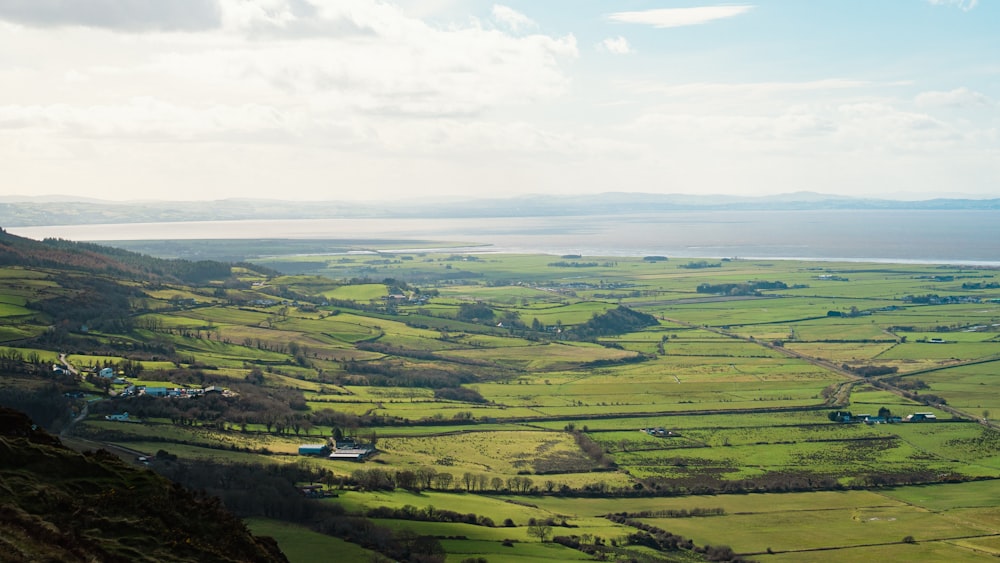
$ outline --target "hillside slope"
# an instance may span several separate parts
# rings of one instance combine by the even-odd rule
[[[217,499],[199,496],[151,472],[132,467],[104,451],[81,454],[63,447],[57,439],[34,427],[26,415],[0,406],[0,560],[14,562],[27,561],[178,562],[287,562],[273,539],[253,537],[241,521],[222,509]]]
[[[179,259],[174,260],[157,258],[130,251],[96,244],[57,239],[47,239],[39,241],[11,234],[0,228],[0,266],[15,266],[41,268],[55,268],[130,279],[159,280],[164,281],[177,280],[189,283],[201,283],[206,281],[230,278],[233,264],[209,260],[194,261]],[[239,263],[240,267],[271,275],[278,273],[253,264]]]

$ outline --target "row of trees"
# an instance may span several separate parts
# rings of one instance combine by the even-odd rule
[[[379,468],[359,469],[352,472],[350,482],[362,490],[392,490],[399,488],[415,491],[427,489],[448,490],[460,489],[469,492],[510,492],[526,494],[540,491],[532,479],[526,476],[515,476],[504,479],[498,476],[491,477],[487,475],[468,472],[463,473],[457,480],[451,472],[439,472],[432,467],[422,467],[415,470],[406,469],[391,471]],[[548,480],[544,485],[546,491],[551,492],[555,489],[556,483]]]

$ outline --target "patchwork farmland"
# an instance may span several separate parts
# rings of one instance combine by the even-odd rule
[[[197,284],[132,282],[122,322],[90,322],[68,317],[53,331],[56,311],[37,304],[78,295],[84,274],[20,267],[1,268],[0,331],[4,361],[51,367],[62,356],[81,376],[3,376],[5,398],[55,386],[84,393],[70,401],[76,423],[57,413],[66,442],[107,447],[132,460],[142,455],[155,469],[178,476],[180,465],[295,469],[320,503],[373,521],[400,536],[434,539],[446,560],[531,561],[606,559],[673,561],[752,559],[762,561],[892,559],[965,561],[1000,554],[1000,486],[1000,434],[991,419],[1000,411],[1000,297],[995,270],[941,265],[727,261],[714,268],[693,268],[686,262],[629,258],[422,254],[384,250],[372,256],[301,258],[305,275],[289,276],[237,270],[233,280]],[[250,526],[276,536],[292,560],[307,560],[352,538],[312,522],[246,508]],[[362,463],[298,454],[301,444],[335,443],[339,438],[372,446],[377,453]],[[229,392],[186,399],[128,395],[127,388],[219,387]],[[357,540],[349,549],[359,557],[372,557],[377,545]],[[933,413],[933,422],[888,422],[915,413]],[[867,414],[869,422],[837,422],[836,413]],[[284,256],[257,266],[286,266],[298,259]],[[127,410],[129,423],[105,418]],[[116,378],[99,377],[110,366]]]

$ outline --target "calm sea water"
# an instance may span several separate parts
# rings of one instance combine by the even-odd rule
[[[431,240],[449,244],[460,243],[480,251],[617,256],[667,255],[675,257],[801,259],[969,264],[1000,266],[1000,211],[728,211],[664,213],[632,215],[472,219],[345,219],[267,220],[86,225],[9,228],[10,233],[37,239],[55,237],[83,241],[187,239],[240,239],[271,238]]]

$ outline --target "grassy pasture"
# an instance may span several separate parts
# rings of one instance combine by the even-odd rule
[[[741,514],[752,513],[761,514],[796,511],[824,508],[834,510],[848,510],[857,508],[904,507],[906,502],[894,499],[887,499],[879,493],[867,491],[820,491],[803,493],[708,495],[692,495],[680,497],[649,497],[630,499],[624,508],[620,499],[549,497],[533,498],[531,502],[541,509],[575,518],[594,517],[624,511],[631,512],[690,509],[699,508],[721,508],[728,514]],[[717,527],[717,516],[698,520],[710,527]]]
[[[259,450],[265,448],[277,454],[297,454],[298,444],[311,441],[306,435],[298,438],[291,436],[279,437],[262,433],[243,433],[235,431],[228,432],[198,427],[184,427],[163,423],[158,423],[146,421],[142,423],[124,423],[95,419],[86,421],[85,432],[89,434],[102,433],[110,433],[118,442],[131,441],[141,442],[153,439],[159,439],[167,442],[226,450]]]
[[[465,540],[442,540],[442,545],[448,554],[447,563],[458,563],[466,558],[485,557],[490,563],[542,563],[554,561],[585,561],[593,559],[582,552],[551,543],[541,544],[534,542],[516,542],[511,547],[503,546],[501,542],[493,541]]]
[[[926,453],[905,442],[891,438],[864,441],[848,440],[823,443],[803,442],[785,444],[777,443],[762,443],[735,445],[738,440],[746,438],[746,432],[721,431],[717,432],[688,432],[684,435],[690,440],[697,440],[708,443],[710,447],[651,451],[626,452],[613,455],[618,465],[638,477],[664,477],[681,482],[703,475],[718,475],[726,480],[752,479],[771,473],[796,473],[806,467],[816,475],[825,475],[840,479],[859,477],[875,472],[903,472],[921,469],[932,471],[959,470],[957,466],[944,460],[926,459]]]
[[[25,269],[21,267],[3,266],[5,267],[0,267],[0,279],[3,279],[6,284],[14,280],[43,280],[47,275],[45,272],[31,269]]]
[[[0,346],[0,354],[8,354],[12,352],[16,352],[21,354],[26,357],[33,354],[37,354],[41,361],[52,363],[58,362],[59,354],[48,350],[33,348],[10,347],[4,346]]]
[[[30,316],[36,313],[22,306],[24,303],[18,303],[16,304],[12,303],[0,302],[0,318],[8,318]]]
[[[525,526],[530,518],[539,518],[557,517],[559,514],[534,508],[532,502],[521,499],[514,502],[488,495],[457,492],[428,491],[414,492],[402,490],[394,491],[376,491],[368,492],[346,491],[340,492],[335,502],[351,513],[360,513],[365,510],[378,507],[386,507],[395,509],[411,506],[422,508],[432,506],[437,509],[466,513],[471,512],[490,517],[497,525],[501,525],[504,519],[509,518],[518,526]]]
[[[588,301],[586,302],[572,303],[557,307],[542,309],[535,309],[521,312],[522,321],[530,324],[535,319],[545,326],[570,325],[584,323],[596,314],[601,314],[616,306],[612,304],[596,301]]]
[[[1000,416],[1000,389],[997,385],[999,361],[978,364],[959,366],[915,375],[911,378],[921,380],[930,386],[929,392],[947,397],[949,404],[981,416],[985,410],[990,412],[991,418]]]
[[[813,357],[820,357],[837,363],[859,363],[869,361],[881,355],[897,344],[893,343],[876,343],[872,344],[866,343],[796,342],[785,342],[784,347],[798,353]]]
[[[425,305],[399,305],[400,314],[327,307],[307,312],[288,304],[244,309],[217,303],[201,289],[173,287],[152,294],[145,317],[174,334],[140,330],[124,335],[88,335],[103,345],[160,338],[173,345],[181,358],[220,367],[205,373],[243,379],[251,361],[268,368],[263,385],[302,389],[309,409],[395,416],[423,425],[362,426],[378,432],[380,453],[369,465],[297,457],[296,445],[330,435],[330,427],[314,427],[309,435],[267,435],[258,424],[245,433],[172,426],[163,421],[135,426],[89,419],[81,428],[111,434],[114,442],[148,452],[164,449],[185,457],[306,464],[348,474],[358,468],[409,469],[426,466],[454,474],[458,487],[464,472],[506,479],[525,472],[537,488],[593,485],[632,490],[638,477],[660,477],[685,483],[711,477],[733,481],[783,473],[831,476],[846,484],[877,472],[925,471],[935,475],[1000,476],[1000,442],[980,424],[943,422],[952,415],[862,383],[854,384],[847,410],[874,414],[884,405],[896,415],[937,411],[941,423],[864,426],[830,423],[822,392],[849,378],[761,344],[780,339],[787,349],[836,364],[898,366],[904,382],[920,379],[952,406],[971,413],[1000,412],[1000,396],[995,390],[996,362],[961,365],[1000,354],[995,325],[1000,314],[997,304],[920,305],[901,301],[903,296],[932,293],[988,296],[998,292],[964,290],[946,275],[986,276],[987,271],[910,265],[735,261],[716,269],[686,270],[678,260],[650,264],[638,258],[570,258],[494,255],[469,260],[438,253],[408,261],[386,256],[322,260],[328,273],[396,279],[441,293]],[[968,483],[971,492],[945,488],[923,504],[890,495],[935,489],[925,487],[863,492],[631,499],[558,498],[542,495],[501,497],[464,493],[344,493],[338,501],[350,506],[433,506],[514,519],[519,526],[511,530],[393,521],[392,527],[448,536],[467,535],[468,540],[445,540],[451,562],[463,554],[499,561],[563,560],[583,554],[541,544],[526,535],[523,524],[529,516],[570,515],[582,527],[555,531],[621,537],[630,531],[599,518],[600,514],[641,507],[726,507],[725,517],[664,519],[662,527],[708,544],[726,543],[747,552],[834,548],[831,552],[807,551],[752,555],[757,560],[810,560],[865,557],[961,560],[972,548],[996,552],[997,542],[981,534],[996,529],[995,501],[985,483]],[[454,320],[461,303],[482,300],[499,314],[515,312],[523,322],[572,327],[621,302],[661,318],[660,325],[639,332],[601,337],[597,343],[559,342],[555,332],[521,331]],[[469,375],[479,380],[468,384],[491,402],[483,404],[436,400],[432,388],[348,386],[342,359],[374,365]],[[55,283],[0,268],[0,278],[18,280],[19,289],[0,290],[0,340],[46,329],[29,319],[3,315],[36,300],[40,291],[62,292]],[[349,299],[372,307],[388,289],[383,283],[350,285],[317,277],[280,277],[266,283],[322,299]],[[808,286],[764,293],[764,297],[715,296],[695,292],[699,283],[743,283],[749,280],[775,280]],[[582,429],[619,464],[619,471],[597,472],[564,427]],[[650,426],[680,431],[680,438],[652,438],[637,429]],[[71,357],[80,366],[122,359],[109,354]],[[209,304],[182,310],[166,310],[177,296]],[[150,371],[172,365],[145,363],[150,385],[175,386]],[[598,267],[556,267],[559,261],[598,262]],[[849,312],[854,307],[870,316],[827,316],[828,311]],[[618,363],[638,352],[650,355],[644,362]],[[358,349],[367,340],[384,346],[378,352]],[[520,540],[512,549],[498,544],[505,536]],[[918,538],[918,545],[898,544],[906,534]],[[822,274],[847,277],[848,283],[819,278]],[[301,359],[289,354],[293,345],[306,352]],[[918,341],[944,337],[945,345]],[[776,407],[801,410],[753,412]],[[273,299],[247,290],[241,295]],[[273,455],[245,452],[265,448]]]
[[[734,514],[713,518],[713,525],[726,530],[724,539],[715,539],[733,547],[737,552],[754,553],[766,552],[768,548],[777,551],[796,551],[826,548],[848,548],[873,544],[900,543],[905,536],[914,536],[919,542],[983,535],[982,530],[918,508],[905,506],[837,509],[806,509],[767,513],[766,517],[751,513]],[[681,519],[654,519],[642,520],[648,523],[694,539],[696,543],[709,543],[714,534],[695,518]],[[808,557],[807,552],[797,555]]]
[[[900,557],[915,561],[935,561],[961,563],[983,561],[984,557],[989,555],[991,551],[967,547],[986,540],[942,540],[940,541],[924,541],[913,544],[905,544],[897,541],[870,546],[846,547],[830,550],[779,553],[775,555],[755,554],[754,559],[763,562],[796,562],[806,560],[822,563],[839,563],[845,561],[893,561]]]
[[[279,546],[288,559],[290,563],[311,563],[316,561],[317,556],[324,554],[339,561],[365,561],[371,559],[373,553],[357,545],[334,537],[314,532],[305,527],[287,523],[281,521],[262,518],[249,518],[244,520],[254,535],[273,537],[277,541]]]
[[[780,415],[781,423],[777,422],[774,414],[733,412],[721,414],[708,414],[701,412],[667,412],[646,417],[624,418],[615,417],[591,419],[574,423],[577,428],[587,427],[587,431],[594,432],[621,431],[637,431],[642,428],[663,426],[668,429],[683,430],[693,428],[707,429],[714,428],[759,428],[789,425],[829,424],[826,410],[804,410],[784,413]],[[544,421],[531,423],[535,426],[555,429],[556,424],[560,429],[567,423],[560,421],[553,422]]]
[[[569,434],[560,432],[528,431],[495,431],[458,434],[438,437],[387,438],[380,440],[379,447],[386,452],[386,459],[397,459],[414,465],[435,466],[439,469],[451,468],[455,471],[471,471],[512,476],[525,469],[535,474],[541,472],[557,472],[588,471],[596,467],[593,461],[583,455]]]
[[[997,509],[1000,505],[1000,488],[995,480],[961,483],[953,483],[894,488],[879,492],[883,496],[935,512],[943,512],[963,508],[988,508]]]
[[[633,357],[635,353],[623,350],[610,349],[595,345],[553,343],[551,344],[534,344],[522,347],[506,346],[499,348],[484,348],[444,351],[440,354],[445,357],[456,357],[497,362],[529,371],[541,371],[560,370],[575,367],[588,362],[605,361],[615,361]]]
[[[150,297],[161,301],[182,300],[190,300],[199,303],[215,303],[216,299],[197,292],[192,291],[188,288],[182,287],[170,287],[162,289],[145,289],[144,293]]]
[[[388,294],[388,288],[383,284],[360,284],[342,286],[320,293],[328,299],[363,302],[381,298]]]
[[[890,345],[899,339],[885,331],[881,323],[872,323],[873,317],[846,318],[842,317],[825,317],[821,319],[801,321],[789,324],[790,330],[794,331],[794,340],[806,343],[813,341],[836,343],[850,343]]]
[[[946,363],[950,361],[983,359],[997,357],[998,351],[997,343],[988,341],[984,342],[969,342],[948,341],[944,343],[912,342],[898,345],[886,351],[877,357],[878,360],[888,360],[933,361],[939,363]]]
[[[208,307],[184,311],[182,316],[197,319],[201,319],[211,324],[225,324],[255,326],[261,325],[271,316],[268,312],[261,310],[254,310],[224,306]]]
[[[544,302],[558,301],[550,292],[541,288],[525,286],[491,286],[465,285],[440,289],[441,296],[461,301],[476,300],[485,300],[498,306],[511,307],[520,304],[525,300],[536,302],[540,299]],[[521,308],[516,309],[523,315],[527,314],[528,310]]]

